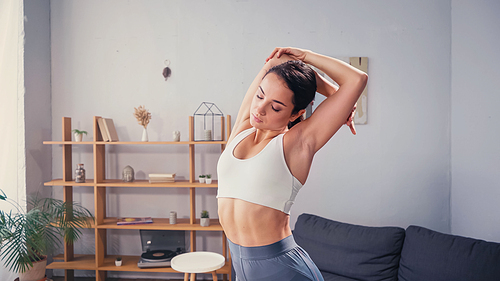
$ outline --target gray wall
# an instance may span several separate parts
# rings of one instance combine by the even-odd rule
[[[338,220],[369,225],[396,225],[405,227],[413,223],[446,232],[450,232],[450,91],[451,1],[295,1],[293,5],[285,1],[51,1],[52,67],[52,139],[61,139],[61,116],[72,116],[73,126],[91,132],[92,115],[113,117],[121,140],[140,140],[142,131],[132,115],[134,106],[145,105],[154,115],[148,130],[150,140],[170,140],[172,130],[181,130],[181,139],[187,139],[188,118],[203,100],[215,102],[224,113],[235,117],[244,93],[266,58],[275,46],[298,46],[333,56],[369,56],[368,111],[368,125],[358,126],[358,136],[352,136],[347,128],[343,128],[316,156],[308,181],[299,195],[291,217],[292,226],[300,213],[307,212]],[[131,147],[108,147],[107,160],[107,177],[118,178],[126,165],[134,166],[140,178],[155,172],[175,172],[180,176],[188,177],[187,147]],[[171,189],[149,189],[109,188],[108,193],[108,215],[168,217],[169,210],[177,210],[181,217],[189,215],[186,191]],[[137,231],[109,231],[109,253],[136,254],[141,251]],[[197,173],[214,173],[218,152],[213,146],[197,147]],[[85,163],[89,178],[93,176],[91,147],[74,146],[74,163]],[[215,190],[200,190],[197,210],[207,209],[216,216]],[[204,250],[220,250],[220,237],[210,233],[201,233],[199,245],[205,244]],[[93,209],[93,190],[76,187],[75,198]],[[53,148],[53,177],[62,177],[61,149]],[[93,252],[93,237],[90,233],[77,247],[80,253]],[[166,83],[161,75],[165,59],[171,60],[172,76]],[[61,187],[54,187],[55,197],[63,195]]]
[[[50,140],[52,135],[51,106],[51,99],[50,36],[50,0],[38,0],[36,1],[25,1],[24,11],[25,19],[24,29],[25,35],[24,56],[25,99],[24,110],[25,114],[26,146],[26,193],[31,195],[38,193],[45,197],[51,197],[51,187],[43,187],[43,182],[51,181],[52,165],[52,146],[43,144],[43,140]]]
[[[500,19],[497,14],[500,10],[500,2],[493,0],[469,1],[459,1],[453,0],[452,5],[452,131],[451,139],[452,143],[452,180],[453,184],[451,200],[452,212],[452,233],[481,238],[488,240],[500,242],[500,128],[499,124],[500,86],[500,57],[499,53],[500,37]]]

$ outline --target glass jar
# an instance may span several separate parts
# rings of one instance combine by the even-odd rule
[[[78,183],[85,183],[85,178],[86,180],[85,173],[84,164],[78,164],[76,169],[75,172],[75,182]]]

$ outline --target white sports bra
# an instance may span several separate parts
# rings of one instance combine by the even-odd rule
[[[291,173],[285,161],[283,146],[283,133],[272,139],[258,154],[248,159],[239,159],[234,156],[234,149],[242,140],[257,130],[253,127],[239,133],[226,148],[221,155],[219,159],[217,168],[218,176],[218,191],[217,198],[234,198],[276,209],[288,214],[297,194],[302,186],[302,185]]]

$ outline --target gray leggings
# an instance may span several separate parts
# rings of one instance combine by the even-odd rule
[[[235,244],[229,241],[229,246],[231,253],[233,266],[236,273],[236,281],[274,281],[278,280],[283,281],[322,281],[324,280],[319,270],[305,251],[295,243],[293,236],[289,236],[279,241],[269,245],[254,247],[246,247]]]

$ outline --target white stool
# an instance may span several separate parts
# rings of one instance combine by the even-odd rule
[[[195,281],[195,273],[212,273],[213,281],[217,281],[216,270],[222,268],[225,263],[225,257],[217,253],[209,252],[205,252],[199,251],[197,252],[191,252],[178,255],[174,257],[171,261],[171,268],[177,271],[185,273],[184,277],[184,281],[188,281],[189,273],[191,273],[191,281]]]

